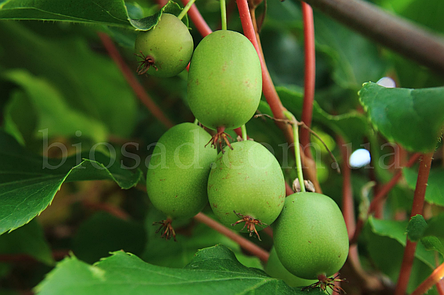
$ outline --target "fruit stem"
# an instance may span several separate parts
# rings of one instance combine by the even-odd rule
[[[298,123],[294,116],[291,112],[287,111],[284,111],[284,114],[287,118],[293,122],[293,127],[294,147],[296,164],[298,180],[300,185],[301,191],[302,192],[306,192],[305,187],[303,175],[301,157],[299,143],[299,128]]]
[[[199,123],[198,119],[196,117],[193,123],[196,125],[200,124]]]
[[[178,19],[182,20],[182,19],[187,13],[190,9],[193,4],[194,4],[195,0],[190,0],[185,6],[182,10],[180,14],[178,15]]]
[[[411,213],[410,218],[418,214],[423,214],[423,209],[425,198],[425,194],[432,161],[433,156],[434,152],[430,152],[421,156],[420,163],[416,185]],[[417,243],[411,241],[407,238],[406,246],[404,250],[404,254],[399,276],[397,284],[395,291],[395,295],[403,295],[406,293],[407,287],[409,280],[414,259],[414,256]]]
[[[221,29],[223,30],[227,30],[227,21],[226,8],[226,4],[225,0],[220,0],[221,18]]]
[[[249,140],[248,139],[246,127],[245,123],[244,125],[241,126],[242,135],[242,139],[245,141]]]

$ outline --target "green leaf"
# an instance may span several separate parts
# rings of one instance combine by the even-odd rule
[[[444,255],[444,244],[441,242],[444,241],[444,230],[442,225],[444,224],[444,213],[429,220],[429,226],[422,215],[417,215],[411,218],[408,225],[407,229],[409,237],[412,241],[416,241],[420,240],[421,242],[427,250],[435,250]]]
[[[442,132],[442,128],[444,123],[444,101],[442,98],[444,95],[444,87],[417,89],[393,88],[388,88],[372,83],[365,83],[359,93],[361,103],[365,108],[374,127],[382,133],[388,140],[396,142],[400,144],[410,151],[425,152],[433,151]]]
[[[108,179],[113,180],[121,187],[125,189],[131,188],[138,183],[142,176],[142,172],[138,170],[134,173],[126,169],[116,160],[97,151],[87,154],[91,159],[82,159],[81,155],[76,155],[59,159],[49,159],[45,157],[31,154],[22,147],[9,135],[0,130],[0,172],[0,234],[13,230],[27,223],[46,208],[52,201],[56,193],[65,181]]]
[[[380,236],[388,237],[395,240],[405,248],[406,242],[406,232],[408,221],[402,221],[382,220],[370,217],[368,221],[374,233]],[[418,244],[416,249],[415,256],[417,258],[426,264],[432,269],[436,268],[435,267],[435,258],[433,253],[428,251],[420,244]]]
[[[6,132],[14,136],[14,137],[20,144],[25,145],[25,138],[34,137],[35,126],[37,125],[37,120],[35,112],[31,105],[30,106],[29,101],[25,93],[21,90],[16,90],[11,93],[9,100],[5,107],[4,116],[4,123],[3,127]],[[27,109],[27,113],[23,112],[23,109]]]
[[[441,214],[429,220],[427,228],[424,231],[423,236],[435,236],[444,239],[444,225],[443,227],[444,221],[444,214]]]
[[[346,141],[351,142],[353,147],[357,147],[362,143],[362,139],[366,134],[368,129],[368,125],[365,117],[357,112],[353,111],[347,114],[335,116],[326,113],[315,101],[313,104],[313,120],[321,123],[335,132],[342,135]],[[284,87],[277,87],[276,89],[282,101],[283,105],[299,119],[301,118],[301,115],[303,103],[303,94]]]
[[[50,265],[54,264],[50,247],[45,238],[44,235],[43,229],[37,221],[31,221],[30,223],[12,232],[0,236],[0,254],[27,254],[44,263]]]
[[[342,87],[357,91],[362,84],[370,80],[378,80],[384,75],[387,65],[381,57],[380,51],[375,43],[368,40],[362,36],[341,24],[321,14],[315,14],[315,20],[316,42],[317,50],[322,51],[330,58],[330,63],[332,67],[332,73],[334,81]]]
[[[100,2],[87,0],[22,0],[9,0],[0,4],[0,19],[15,20],[36,20],[59,21],[82,23],[88,23],[101,24],[109,26],[130,26],[128,20],[128,15],[123,0],[101,0]]]
[[[64,259],[36,288],[37,294],[42,295],[62,294],[66,295],[75,294],[89,295],[105,294],[109,295],[126,294],[136,295],[141,294],[185,294],[268,294],[322,294],[318,289],[311,292],[305,292],[289,287],[282,281],[268,277],[264,272],[246,267],[239,263],[232,252],[223,246],[215,246],[199,251],[191,263],[185,269],[176,269],[157,266],[144,262],[134,255],[121,251],[112,253],[110,257],[104,259],[92,266],[82,262],[74,257]]]
[[[132,221],[126,221],[111,215],[105,212],[98,212],[81,224],[78,229],[76,234],[73,239],[73,244],[72,249],[75,255],[80,259],[89,263],[93,263],[113,251],[122,250],[133,253],[140,256],[145,246],[146,240],[146,233],[143,225]]]
[[[364,231],[365,235],[365,243],[371,259],[377,268],[389,277],[394,283],[398,279],[403,259],[403,254],[406,241],[406,235],[405,231],[407,226],[407,221],[402,221],[380,220],[370,217],[367,223]],[[435,257],[434,252],[429,251],[420,243],[418,243],[416,249],[411,275],[409,279],[407,291],[409,293],[411,292],[430,275],[435,268]],[[428,294],[437,294],[435,291]]]
[[[433,250],[438,252],[442,255],[444,256],[444,245],[443,243],[444,239],[441,239],[441,240],[435,236],[426,236],[428,237],[424,237],[420,240],[421,242],[427,250],[432,251],[434,251]]]
[[[153,15],[140,19],[130,19],[131,24],[138,30],[145,31],[147,31],[151,29],[156,26],[161,17],[162,13],[167,13],[172,14],[178,16],[182,10],[182,9],[179,4],[175,2],[170,0],[166,5],[161,8],[161,10]],[[185,23],[188,27],[188,17],[186,16],[184,17]]]
[[[102,25],[125,28],[134,28],[138,30],[148,30],[155,26],[159,20],[162,13],[169,13],[178,16],[182,9],[177,3],[170,1],[157,13],[148,17],[137,19],[130,18],[128,9],[123,0],[103,0],[99,3],[87,0],[66,0],[62,1],[56,0],[39,0],[35,1],[29,0],[8,0],[0,5],[0,19],[11,20],[34,20],[57,21]],[[135,16],[134,11],[135,5],[128,5],[131,10],[131,16]],[[186,23],[188,26],[188,20],[185,16]]]
[[[427,187],[425,195],[425,199],[428,203],[435,204],[440,206],[444,206],[444,188],[442,185],[442,181],[444,178],[444,168],[434,168],[430,170],[429,177],[427,183]],[[417,176],[417,171],[413,168],[403,168],[403,175],[406,180],[409,187],[414,190],[416,186]]]
[[[0,22],[0,40],[9,40],[0,44],[0,63],[7,68],[1,73],[12,75],[5,81],[13,81],[17,89],[21,89],[31,100],[32,104],[40,104],[41,115],[50,114],[56,117],[51,119],[40,116],[40,119],[49,121],[62,120],[66,113],[56,114],[62,105],[63,110],[69,109],[70,116],[75,113],[76,118],[82,117],[79,122],[71,121],[72,128],[82,126],[81,133],[86,134],[93,132],[85,125],[87,121],[94,123],[92,127],[95,131],[98,122],[106,126],[106,131],[113,135],[121,137],[128,137],[133,130],[137,116],[137,101],[133,92],[115,64],[108,56],[94,52],[91,48],[87,39],[73,31],[76,26],[61,26],[57,24],[29,22]],[[15,122],[19,116],[15,114],[13,118]],[[44,122],[40,122],[43,128],[50,128],[44,126]]]
[[[421,239],[424,231],[427,226],[427,223],[422,215],[418,214],[418,215],[413,216],[410,220],[407,227],[407,233],[410,240],[415,242]]]
[[[435,32],[444,33],[444,24],[442,21],[442,13],[444,10],[444,2],[440,0],[429,0],[428,5],[424,7],[424,3],[420,0],[410,1],[410,4],[399,14],[405,17],[430,29]],[[431,6],[434,9],[430,9]]]
[[[40,78],[35,77],[24,70],[12,70],[2,74],[3,78],[15,83],[21,87],[27,95],[30,103],[38,116],[38,124],[34,127],[39,131],[47,129],[44,136],[64,136],[68,137],[73,135],[80,130],[84,136],[88,136],[98,142],[106,140],[108,133],[104,125],[96,120],[70,108],[64,101],[60,93],[46,81]]]

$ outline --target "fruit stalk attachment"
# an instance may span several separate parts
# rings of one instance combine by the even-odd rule
[[[246,129],[246,125],[242,125],[241,128],[242,134],[242,138],[244,141],[248,140],[247,130]]]
[[[226,6],[226,1],[224,0],[220,0],[221,18],[221,29],[223,30],[227,30],[227,23]]]
[[[302,169],[301,154],[300,155],[299,140],[299,130],[298,121],[297,121],[292,113],[288,111],[284,111],[285,116],[293,123],[292,129],[293,128],[294,145],[295,157],[297,172],[297,174],[300,186],[301,192],[306,192],[305,187]]]

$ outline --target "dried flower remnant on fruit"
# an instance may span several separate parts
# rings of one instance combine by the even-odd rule
[[[167,220],[163,220],[158,222],[154,222],[153,225],[160,225],[160,226],[156,232],[157,233],[161,232],[162,230],[162,234],[161,237],[167,239],[165,240],[169,240],[171,237],[172,236],[175,242],[176,240],[176,234],[174,229],[172,225],[172,219],[170,218],[165,219]]]
[[[262,225],[272,224],[281,213],[285,200],[285,181],[282,170],[277,160],[271,152],[262,145],[253,141],[232,142],[232,149],[226,146],[218,156],[208,178],[207,191],[210,204],[218,204],[210,207],[222,224],[236,231],[248,231],[253,235],[262,230]]]
[[[339,286],[336,285],[336,283],[341,282],[346,282],[346,278],[339,278],[339,272],[336,276],[332,277],[329,278],[324,275],[320,275],[318,279],[319,279],[319,281],[311,285],[302,288],[303,291],[310,290],[315,288],[319,288],[324,292],[328,292],[327,288],[328,289],[332,289],[333,293],[344,294],[346,294],[345,290]]]
[[[163,78],[175,76],[184,70],[190,61],[194,48],[194,42],[187,26],[179,19],[175,15],[167,13],[163,13],[160,18],[159,22],[152,29],[145,31],[139,31],[136,37],[135,44],[135,53],[140,59],[138,68],[136,70],[139,75],[147,74]]]
[[[142,51],[140,51],[140,54],[134,54],[141,59],[139,62],[139,66],[137,67],[136,72],[140,75],[146,74],[150,67],[154,67],[156,70],[157,72],[157,68],[155,65],[155,61],[153,57],[148,55],[144,55]]]
[[[171,128],[163,134],[156,144],[149,162],[146,179],[147,187],[147,194],[150,201],[153,206],[168,218],[154,224],[160,225],[158,232],[162,232],[162,237],[168,240],[171,236],[175,237],[175,232],[171,224],[172,220],[181,220],[191,218],[201,211],[208,202],[207,191],[207,179],[211,168],[211,164],[215,161],[217,155],[217,151],[213,149],[204,147],[204,144],[211,139],[211,135],[199,126],[191,123],[181,123]]]
[[[234,226],[238,224],[244,223],[244,227],[240,230],[242,231],[246,228],[249,233],[250,238],[252,236],[254,232],[257,237],[260,242],[261,241],[260,236],[256,228],[256,226],[262,226],[260,227],[266,226],[266,224],[257,219],[254,218],[250,216],[241,214],[236,212],[237,211],[233,211],[240,219],[231,225]]]
[[[213,148],[217,148],[219,145],[219,149],[223,151],[224,145],[223,147],[224,142],[230,149],[233,149],[231,145],[230,141],[232,138],[230,135],[225,132],[225,128],[223,127],[218,127],[217,130],[217,132],[205,146],[206,146],[211,143],[211,145]],[[230,139],[229,141],[228,139],[229,137]]]

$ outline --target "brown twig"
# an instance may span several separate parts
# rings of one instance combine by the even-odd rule
[[[267,262],[269,255],[269,253],[252,242],[246,239],[240,235],[234,232],[206,215],[202,213],[198,213],[194,218],[196,220],[205,224],[226,236],[240,245],[241,247],[260,259],[262,262]]]
[[[442,37],[420,28],[412,23],[395,15],[385,12],[376,6],[365,1],[357,0],[306,0],[310,5],[372,40],[438,72],[444,75],[444,42]]]
[[[412,208],[410,218],[418,214],[423,214],[423,210],[428,178],[430,172],[431,164],[434,152],[422,155],[421,157],[417,180],[414,196]],[[399,277],[397,283],[395,291],[395,295],[405,295],[407,287],[414,259],[414,255],[417,243],[410,241],[407,237],[407,241],[405,249]]]
[[[163,112],[146,92],[135,76],[132,71],[125,62],[111,39],[108,35],[102,32],[97,33],[108,53],[120,70],[138,98],[157,119],[164,125],[169,128],[175,125],[167,118]]]

